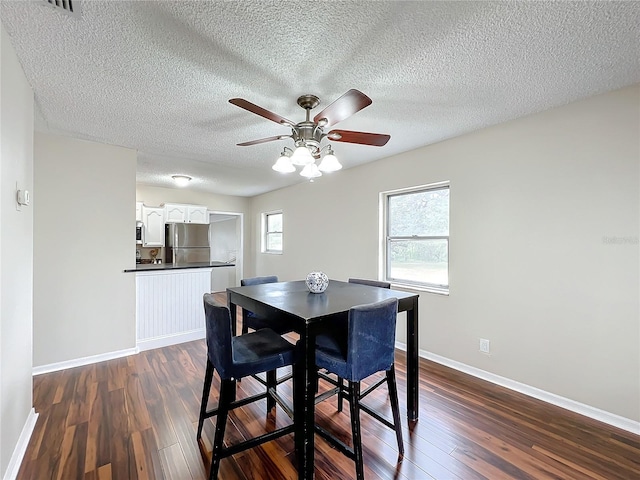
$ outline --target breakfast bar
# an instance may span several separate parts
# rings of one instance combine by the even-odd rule
[[[236,267],[234,263],[216,262],[204,262],[186,265],[162,264],[137,264],[136,269],[124,270],[136,273],[136,345],[141,351],[204,338],[205,334],[202,300],[203,294],[211,292],[211,274],[214,269]]]

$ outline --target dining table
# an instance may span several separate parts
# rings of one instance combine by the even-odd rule
[[[310,293],[305,280],[227,288],[227,296],[234,328],[236,324],[237,306],[266,318],[277,317],[290,320],[294,329],[299,335],[299,357],[294,368],[294,425],[298,478],[308,480],[314,478],[314,431],[315,401],[317,372],[315,362],[316,336],[331,325],[331,319],[343,316],[354,306],[377,302],[392,298],[398,298],[398,312],[406,312],[407,397],[406,401],[408,421],[415,422],[418,418],[419,365],[418,348],[418,294],[414,293],[340,281],[331,280],[323,293]]]

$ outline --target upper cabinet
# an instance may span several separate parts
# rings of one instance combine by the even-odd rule
[[[187,222],[191,223],[208,224],[209,222],[208,214],[208,210],[206,206],[194,205],[189,205],[187,211]]]
[[[207,207],[199,205],[165,203],[164,206],[165,218],[165,222],[170,223],[194,223],[205,224],[209,223]]]
[[[165,221],[169,223],[175,222],[176,223],[185,223],[187,218],[187,205],[181,204],[164,204]]]
[[[149,207],[142,205],[142,220],[144,224],[144,240],[143,247],[163,247],[165,238],[164,228],[165,220],[164,215],[165,209],[161,207]]]

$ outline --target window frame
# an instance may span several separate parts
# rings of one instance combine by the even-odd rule
[[[261,249],[261,253],[281,255],[284,249],[284,215],[282,210],[273,210],[275,211],[263,212],[262,215],[262,222]],[[282,248],[279,250],[268,249],[269,242],[268,241],[269,235],[273,234],[277,234],[281,235],[282,241]],[[281,224],[282,226],[280,231],[269,231],[268,228],[269,223],[268,221],[269,217],[275,215],[281,215]]]
[[[396,196],[422,193],[435,190],[451,190],[449,181],[435,183],[387,191],[380,193],[380,260],[379,264],[380,276],[383,280],[391,283],[396,286],[445,295],[449,295],[450,287],[450,230],[448,235],[428,235],[390,236],[389,209],[389,202],[391,198]],[[390,256],[389,251],[391,243],[399,240],[446,240],[447,246],[447,274],[448,280],[447,285],[415,281],[392,277],[390,273]],[[451,207],[449,203],[449,223],[451,218]]]

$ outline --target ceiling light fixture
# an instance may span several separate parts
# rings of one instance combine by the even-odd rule
[[[272,169],[278,172],[283,173],[291,173],[297,171],[291,160],[289,155],[287,155],[287,150],[291,150],[285,147],[285,148],[276,162],[272,167]]]
[[[292,173],[296,171],[296,166],[301,166],[300,175],[309,179],[318,177],[325,173],[333,172],[341,169],[342,167],[329,144],[321,149],[315,147],[309,148],[303,142],[299,142],[299,146],[294,150],[285,146],[280,156],[272,167],[272,169],[280,173]],[[316,158],[323,158],[318,166],[316,163]],[[323,157],[322,152],[326,152]]]
[[[293,173],[297,166],[303,167],[299,175],[311,180],[325,173],[334,172],[342,168],[330,145],[320,146],[324,138],[336,142],[342,142],[382,147],[390,140],[390,135],[346,130],[330,130],[325,134],[324,130],[358,112],[372,103],[371,99],[358,90],[351,89],[319,113],[312,120],[310,112],[321,102],[317,96],[309,94],[300,96],[297,100],[298,105],[306,111],[306,120],[296,123],[241,98],[229,99],[230,103],[281,125],[291,127],[291,135],[279,135],[236,144],[240,146],[250,146],[292,137],[296,149],[285,147],[271,169],[281,173]],[[315,161],[321,159],[317,166]]]
[[[177,186],[183,187],[189,184],[189,182],[193,179],[189,176],[183,175],[172,175],[172,178],[175,182]]]

